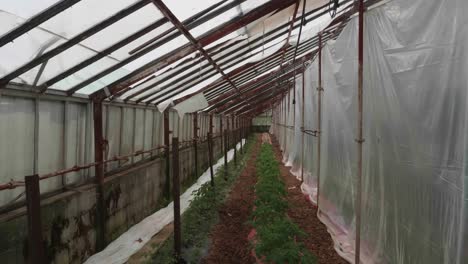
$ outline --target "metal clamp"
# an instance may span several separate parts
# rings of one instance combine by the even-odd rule
[[[363,139],[355,139],[356,142],[360,144],[364,143],[365,141],[364,137]]]

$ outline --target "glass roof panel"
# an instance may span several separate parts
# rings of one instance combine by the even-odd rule
[[[191,16],[204,10],[217,3],[222,2],[222,0],[207,0],[197,1],[177,0],[163,0],[164,3],[179,20],[179,21],[183,21]]]
[[[187,39],[183,36],[180,36],[168,42],[167,42],[158,48],[139,58],[128,64],[123,67],[120,72],[126,72],[132,71],[139,68],[147,63],[157,59],[170,52],[188,43]],[[88,94],[92,93],[98,89],[102,88],[124,76],[125,74],[121,75],[120,73],[115,72],[85,87],[79,91],[79,93]]]
[[[14,14],[20,18],[17,25],[23,21],[28,19],[44,10],[62,0],[0,0],[0,12],[4,11],[9,13]],[[3,24],[0,28],[0,35],[2,35],[13,28],[6,28]]]
[[[40,25],[43,28],[61,35],[67,38],[73,37],[87,29],[112,16],[121,10],[141,0],[81,0],[81,1],[52,18]],[[154,16],[152,19],[157,19],[163,16],[154,6]]]

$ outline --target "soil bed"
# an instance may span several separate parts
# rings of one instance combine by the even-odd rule
[[[231,191],[228,198],[219,211],[219,222],[212,230],[210,234],[211,246],[208,255],[203,259],[202,263],[243,263],[241,264],[255,263],[255,259],[251,256],[251,247],[248,240],[248,235],[252,228],[250,225],[246,224],[250,219],[254,202],[254,186],[256,182],[255,169],[255,163],[260,147],[260,140],[259,135],[256,135],[256,142],[253,150],[245,168],[238,179]]]
[[[333,242],[328,232],[326,227],[317,217],[317,207],[311,203],[308,199],[302,192],[300,187],[301,183],[295,176],[290,173],[290,168],[284,166],[282,162],[282,154],[277,140],[273,137],[273,145],[276,157],[280,163],[280,170],[287,188],[288,195],[287,198],[289,206],[288,215],[292,221],[298,225],[303,231],[307,233],[306,237],[300,239],[305,245],[316,257],[319,264],[346,264],[347,262],[336,253],[333,246]]]

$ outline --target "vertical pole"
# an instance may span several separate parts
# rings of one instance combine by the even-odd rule
[[[226,128],[227,126],[226,133],[228,133],[224,136],[228,139],[224,141],[228,142],[226,143],[228,144],[227,149],[229,149],[230,145],[229,147],[230,141],[230,125],[229,118],[227,115],[226,120]]]
[[[362,174],[363,152],[363,145],[364,141],[363,134],[363,67],[364,53],[363,49],[364,43],[364,0],[359,0],[359,14],[358,18],[359,22],[358,39],[358,136],[357,140],[358,146],[358,169],[357,176],[356,199],[356,236],[355,263],[358,264],[360,263],[360,247],[361,233],[362,191]]]
[[[323,93],[322,81],[322,33],[319,33],[318,67],[318,107],[317,118],[318,122],[317,133],[317,138],[318,142],[317,147],[317,206],[319,209],[320,191],[320,185],[321,163],[321,136],[322,114],[322,108],[321,110],[322,102],[322,91]]]
[[[211,185],[214,186],[214,180],[213,161],[213,116],[214,115],[210,114],[209,119],[209,126],[208,139],[209,163],[210,169]]]
[[[62,141],[62,166],[63,168],[67,168],[67,164],[68,158],[67,160],[68,148],[68,124],[67,122],[69,118],[68,117],[68,105],[69,105],[68,101],[64,101],[63,104],[64,110],[62,123],[63,125],[62,136],[63,134]],[[65,187],[67,183],[66,179],[66,175],[62,175],[61,178],[62,184],[62,188],[66,188]]]
[[[165,186],[164,190],[166,198],[170,198],[170,148],[169,143],[170,145],[169,138],[170,133],[169,126],[169,110],[165,110],[163,114],[164,137],[165,155]]]
[[[236,116],[232,115],[232,139],[234,146],[234,162],[237,166],[237,149],[236,147],[237,143],[236,134],[235,121],[235,117]]]
[[[43,244],[42,231],[41,219],[40,204],[40,194],[39,177],[37,174],[32,176],[26,176],[25,181],[27,209],[28,233],[28,251],[29,249],[28,263],[33,264],[41,264],[45,263],[45,257]]]
[[[301,143],[302,141],[301,148],[301,182],[304,182],[304,169],[305,163],[304,165],[305,146],[305,135],[304,131],[305,127],[305,81],[304,73],[305,75],[305,66],[302,75],[302,96],[301,115]]]
[[[223,117],[222,115],[218,116],[220,117],[220,139],[221,153],[224,153],[224,146],[223,131],[224,131],[223,128]]]
[[[103,164],[104,156],[104,152],[103,148],[104,146],[103,133],[102,102],[98,101],[94,101],[93,104],[94,133],[95,141],[94,145],[95,149],[95,161],[97,164],[95,167],[95,174],[97,185],[97,207],[96,218],[98,229],[96,237],[96,247],[97,251],[102,250],[105,246],[105,219],[106,211],[104,193],[104,168]]]
[[[224,135],[225,133],[224,142],[225,140],[224,145],[224,176],[225,180],[227,180],[228,174],[228,164],[227,160],[228,146],[228,138],[227,136],[228,130],[225,130]],[[229,123],[228,121],[227,123]]]
[[[243,153],[243,146],[242,142],[243,138],[242,131],[242,121],[239,117],[237,120],[237,131],[238,137],[240,140],[240,153]]]
[[[198,115],[195,111],[195,113],[193,113],[193,136],[194,154],[195,172],[195,178],[199,177],[198,176],[198,148],[197,144],[198,140]]]
[[[179,169],[179,141],[178,137],[172,137],[172,153],[173,161],[172,165],[173,175],[173,200],[174,208],[173,206],[174,214],[174,256],[177,261],[179,261],[181,256],[181,226],[180,203],[180,192]]]
[[[296,99],[296,70],[294,70],[293,87],[293,99],[292,103],[293,111],[293,126],[295,129],[296,113],[295,109]]]

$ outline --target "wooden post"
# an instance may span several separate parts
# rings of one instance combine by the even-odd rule
[[[95,139],[94,145],[95,151],[95,161],[97,164],[95,167],[95,171],[97,187],[96,222],[97,227],[96,238],[96,250],[100,251],[105,248],[106,242],[105,236],[106,230],[105,221],[106,210],[104,192],[104,168],[103,164],[104,158],[104,149],[103,151],[104,144],[103,133],[102,102],[98,101],[94,101],[93,104],[94,137]]]
[[[214,180],[213,161],[213,116],[211,113],[209,121],[208,144],[208,152],[209,158],[208,156],[210,170],[211,184],[213,186],[215,185]]]
[[[179,168],[179,139],[176,137],[172,137],[172,151],[173,161],[172,165],[173,177],[173,201],[174,207],[173,205],[174,215],[174,257],[178,262],[181,258],[181,226],[180,203],[180,191]]]
[[[221,153],[224,153],[224,146],[223,131],[224,133],[223,126],[223,117],[224,116],[220,115],[220,139]]]
[[[226,135],[224,138],[225,143],[224,141],[224,174],[225,180],[227,180],[228,174],[228,163],[227,158],[228,148],[228,138]],[[227,135],[227,130],[225,130],[224,134]]]
[[[197,113],[193,113],[193,136],[194,154],[195,172],[195,178],[197,178],[199,176],[198,171],[198,143],[198,115]]]
[[[240,153],[243,153],[243,149],[242,138],[243,138],[242,131],[242,122],[239,117],[237,120],[237,131],[238,137],[240,140]]]
[[[234,146],[234,164],[237,165],[237,149],[236,147],[237,143],[236,134],[235,121],[235,117],[236,116],[232,115],[232,139]]]
[[[226,120],[226,124],[227,128],[225,136],[227,138],[226,143],[227,141],[227,149],[231,148],[230,147],[230,131],[231,133],[230,126],[229,118],[227,115]]]
[[[28,263],[33,264],[41,264],[45,263],[44,245],[42,235],[41,215],[40,200],[40,196],[39,175],[34,175],[32,176],[25,176],[25,187],[27,211],[28,231]]]
[[[165,157],[165,183],[164,190],[165,196],[168,200],[170,198],[171,194],[170,187],[171,189],[170,178],[170,143],[169,116],[169,111],[168,109],[164,111],[163,116],[164,135]]]

